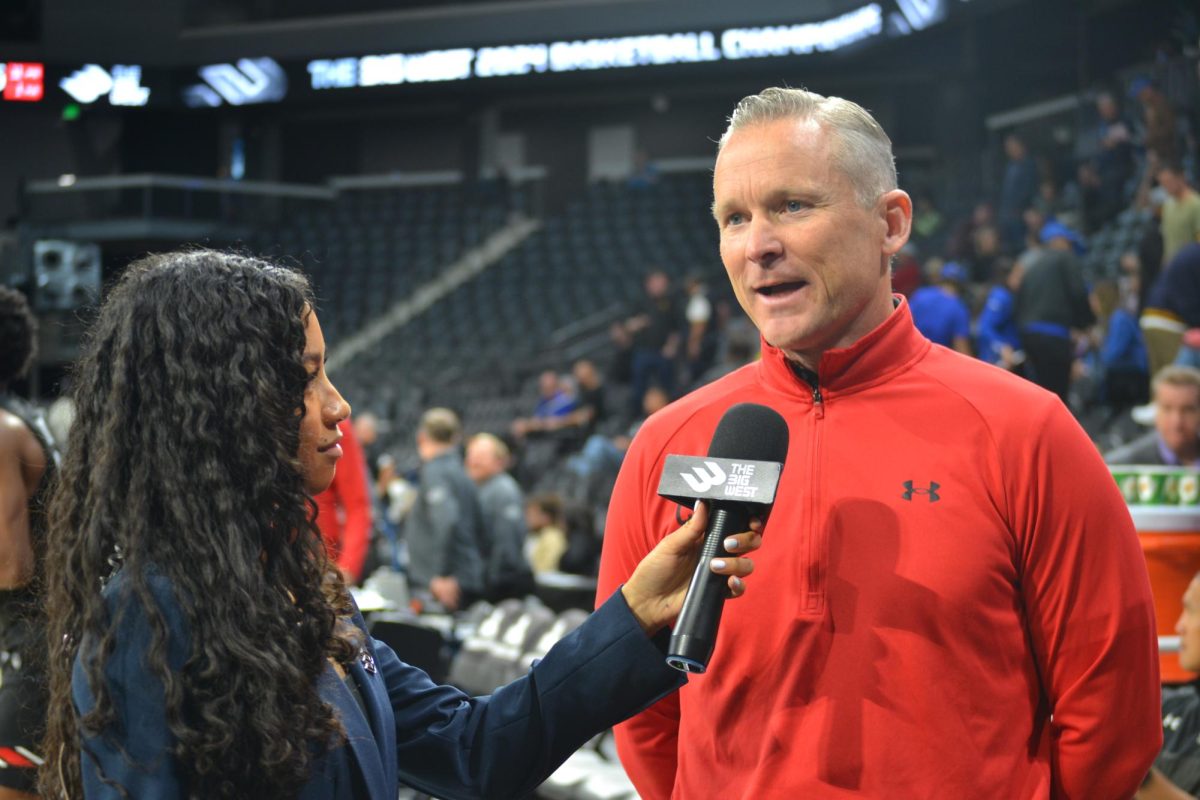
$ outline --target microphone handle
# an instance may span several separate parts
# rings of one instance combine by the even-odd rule
[[[671,667],[689,673],[704,673],[715,645],[717,631],[727,594],[727,576],[711,572],[710,559],[732,555],[723,547],[726,536],[748,530],[750,515],[748,507],[744,504],[713,503],[699,559],[670,640],[666,661]]]

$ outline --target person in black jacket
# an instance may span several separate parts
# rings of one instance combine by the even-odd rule
[[[1060,223],[1052,221],[1043,226],[1040,236],[1045,248],[1034,253],[1025,265],[1016,300],[1016,319],[1027,360],[1027,376],[1037,384],[1057,394],[1063,401],[1067,402],[1073,356],[1073,332],[1081,331],[1093,324],[1094,319],[1077,254],[1084,247],[1078,234]]]

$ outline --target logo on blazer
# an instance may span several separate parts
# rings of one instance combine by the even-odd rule
[[[716,486],[723,485],[727,479],[727,475],[715,461],[705,461],[703,467],[693,467],[692,474],[684,472],[679,474],[692,490],[698,493],[703,493]]]
[[[907,480],[903,484],[905,490],[901,498],[907,501],[912,501],[914,495],[925,495],[931,503],[941,500],[938,491],[941,487],[939,483],[931,481],[928,487],[923,487],[915,486],[913,480]]]

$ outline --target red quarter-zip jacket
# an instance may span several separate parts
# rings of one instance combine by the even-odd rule
[[[1085,798],[1131,798],[1161,746],[1156,630],[1145,564],[1128,511],[1097,451],[1063,405],[1050,393],[994,367],[931,344],[914,329],[906,302],[900,302],[886,322],[849,348],[827,352],[819,364],[819,390],[797,377],[779,350],[764,344],[763,359],[692,393],[647,420],[626,457],[609,509],[598,595],[607,598],[662,536],[676,528],[676,506],[655,496],[667,454],[704,454],[723,411],[739,401],[760,402],[781,412],[790,427],[790,450],[747,594],[727,605],[708,673],[691,676],[685,688],[617,728],[622,761],[644,800],[801,800],[805,798]]]

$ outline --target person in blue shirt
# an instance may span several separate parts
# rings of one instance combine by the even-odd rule
[[[1123,303],[1118,285],[1113,280],[1099,280],[1093,287],[1090,298],[1093,310],[1100,324],[1102,336],[1098,352],[1098,359],[1103,378],[1103,400],[1116,411],[1148,401],[1149,361],[1139,324],[1129,302]]]
[[[970,311],[961,296],[961,288],[967,277],[967,270],[957,262],[950,261],[942,265],[936,285],[923,287],[914,292],[910,300],[910,307],[914,323],[920,332],[933,342],[966,354],[971,354],[970,339]]]
[[[1015,296],[1014,289],[1020,278],[1020,268],[1007,259],[1001,259],[995,268],[994,281],[987,296],[978,320],[976,340],[979,358],[1009,370],[1016,370],[1024,358],[1020,348],[1020,337],[1015,318]]]
[[[46,798],[396,800],[401,782],[444,800],[495,800],[527,796],[586,740],[679,687],[683,675],[665,665],[665,628],[678,612],[698,559],[706,514],[702,505],[680,530],[667,534],[602,606],[519,679],[482,698],[436,683],[370,635],[316,529],[314,496],[331,483],[341,454],[339,425],[351,410],[325,373],[325,345],[308,281],[293,271],[250,257],[201,250],[148,257],[130,266],[102,306],[75,376],[77,414],[51,504],[46,544],[49,698],[40,793]],[[725,576],[732,597],[741,594],[752,565],[744,556],[761,542],[758,520],[707,567]]]

